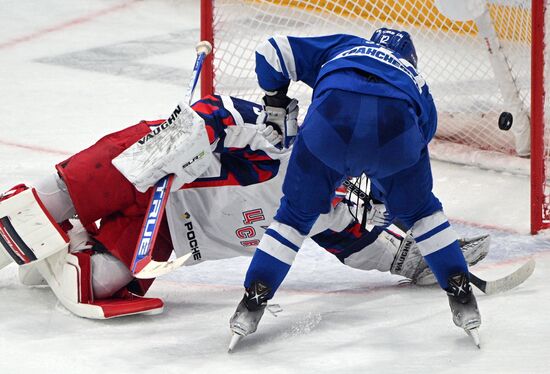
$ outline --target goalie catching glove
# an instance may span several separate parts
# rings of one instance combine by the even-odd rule
[[[287,89],[276,91],[267,91],[262,99],[264,106],[264,111],[266,127],[262,134],[272,143],[276,139],[283,144],[283,148],[289,148],[293,143],[297,135],[298,129],[298,124],[297,120],[299,111],[298,102],[296,99],[290,99],[287,95]],[[276,138],[275,134],[279,135]]]
[[[377,226],[387,226],[390,222],[389,215],[383,202],[378,201],[374,199],[370,199],[364,203],[364,210],[362,220],[362,226],[365,228],[370,225]]]

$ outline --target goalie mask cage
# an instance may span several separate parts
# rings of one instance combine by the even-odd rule
[[[201,39],[211,41],[214,51],[206,60],[201,79],[202,94],[223,93],[258,102],[262,96],[254,72],[254,52],[259,43],[274,35],[306,36],[337,33],[349,33],[369,38],[378,27],[402,28],[411,34],[419,57],[419,70],[428,82],[439,112],[438,130],[429,151],[434,158],[474,165],[489,169],[531,174],[531,230],[533,234],[550,226],[550,187],[547,180],[547,161],[550,156],[549,130],[545,129],[544,115],[548,102],[545,97],[545,23],[547,0],[267,0],[201,0]],[[289,95],[300,101],[302,119],[310,100],[311,90],[302,83],[290,86]],[[514,121],[511,131],[499,130],[498,117],[504,111],[513,113]],[[452,9],[453,4],[468,4],[467,18]],[[451,10],[443,8],[451,2]]]

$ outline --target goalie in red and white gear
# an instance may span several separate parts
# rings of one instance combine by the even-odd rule
[[[64,306],[79,316],[100,319],[140,313],[159,314],[164,306],[161,299],[143,297],[154,280],[135,279],[129,269],[152,191],[151,185],[158,179],[158,162],[147,175],[147,167],[142,168],[132,184],[118,168],[126,170],[116,158],[138,140],[155,141],[156,134],[163,131],[164,120],[142,122],[102,138],[97,143],[56,165],[57,172],[37,183],[31,189],[20,184],[0,198],[0,268],[15,260],[20,266],[20,277],[23,283],[33,285],[46,281]],[[281,188],[291,150],[280,146],[281,136],[263,122],[262,106],[228,96],[209,96],[195,103],[192,108],[204,123],[204,130],[210,144],[207,169],[191,182],[175,186],[170,193],[153,252],[154,260],[166,261],[174,250],[178,257],[191,253],[186,265],[244,255],[251,256],[265,229],[271,222],[282,195]],[[369,231],[350,212],[350,199],[340,196],[331,212],[321,217],[312,230],[311,238],[347,265],[360,269],[386,271],[401,275],[416,283],[436,284],[411,237],[391,225],[387,228],[376,226]],[[489,243],[488,235],[466,241],[465,256],[470,263],[477,262],[487,254]],[[164,172],[169,173],[192,161],[178,156],[177,148],[167,151]],[[183,132],[177,140],[178,147],[185,147],[187,141]],[[379,216],[370,214],[371,221],[381,223]]]

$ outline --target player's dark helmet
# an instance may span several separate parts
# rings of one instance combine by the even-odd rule
[[[404,31],[385,28],[380,28],[375,31],[371,37],[370,40],[378,44],[380,44],[397,53],[409,62],[416,68],[417,66],[417,55],[410,34]]]

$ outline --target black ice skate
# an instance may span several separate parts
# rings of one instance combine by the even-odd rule
[[[478,331],[481,323],[481,319],[476,300],[467,276],[466,274],[461,273],[448,278],[449,287],[446,289],[453,318],[455,325],[464,329],[467,334],[471,337],[478,348],[480,348],[479,332]]]
[[[230,328],[233,333],[228,352],[232,352],[232,351],[241,338],[255,332],[267,305],[267,296],[271,290],[269,287],[260,281],[255,281],[245,291],[243,298],[238,305],[236,310],[230,321]]]

